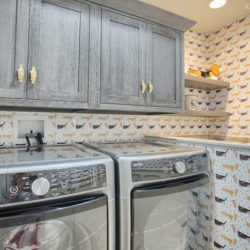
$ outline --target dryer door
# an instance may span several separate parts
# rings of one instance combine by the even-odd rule
[[[13,250],[23,249],[56,250],[108,250],[108,245],[107,236],[108,232],[107,219],[107,198],[103,195],[98,195],[70,201],[59,202],[44,206],[36,206],[31,208],[14,210],[0,213],[0,249]]]
[[[206,174],[202,174],[196,176],[177,180],[134,189],[132,193],[132,250],[168,250],[207,249],[209,240],[209,195],[208,178]]]

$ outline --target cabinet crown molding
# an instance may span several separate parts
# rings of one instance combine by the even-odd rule
[[[144,2],[141,0],[89,0],[91,2],[114,9],[119,11],[126,12],[135,16],[149,20],[175,29],[184,32],[188,30],[197,23],[196,22],[187,18],[181,16],[160,8]],[[83,0],[77,0],[80,2],[86,2]]]

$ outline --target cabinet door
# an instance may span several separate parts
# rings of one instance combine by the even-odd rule
[[[183,43],[182,33],[165,27],[152,25],[148,25],[147,30],[147,73],[148,95],[147,101],[148,105],[155,107],[178,108],[182,107],[182,94],[184,90],[183,47],[182,49]],[[153,89],[151,94],[149,93],[150,83],[152,84]]]
[[[27,73],[27,64],[26,66],[27,58],[28,36],[29,4],[29,0],[1,0],[0,7],[0,46],[1,50],[0,61],[0,97],[7,98],[26,98],[26,75],[24,78],[22,83],[19,83],[16,76],[16,71],[19,65],[22,64],[24,69],[24,73]]]
[[[28,87],[28,99],[51,100],[78,102],[88,102],[88,63],[89,41],[89,6],[84,4],[78,3],[74,1],[62,0],[32,0],[30,7],[30,24],[29,47],[29,70],[34,66],[37,72],[37,80],[33,86],[29,80]]]
[[[145,23],[133,18],[104,10],[102,12],[102,36],[101,59],[101,79],[100,102],[102,104],[142,105],[145,105],[145,98],[141,91],[142,80],[145,80],[145,37],[146,25]]]

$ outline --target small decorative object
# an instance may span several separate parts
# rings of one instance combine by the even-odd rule
[[[209,77],[216,79],[217,79],[220,74],[220,69],[218,65],[217,64],[213,64],[209,69]]]
[[[186,95],[185,98],[185,104],[186,110],[190,111],[194,111],[197,110],[197,96],[190,95]]]
[[[197,70],[189,69],[188,72],[197,76],[201,76],[201,71]]]
[[[197,76],[208,77],[215,79],[217,79],[220,74],[220,69],[218,65],[217,64],[213,64],[209,69],[208,71],[204,71],[189,69],[188,72]]]

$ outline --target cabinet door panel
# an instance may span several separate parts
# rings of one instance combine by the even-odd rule
[[[141,81],[145,79],[145,23],[129,17],[103,10],[102,15],[102,39],[101,62],[101,96],[100,100],[101,104],[120,104],[141,105],[145,105],[145,99],[141,92]]]
[[[16,71],[19,65],[19,64],[23,64],[24,70],[26,74],[27,65],[26,64],[27,58],[28,36],[29,5],[28,4],[29,2],[25,0],[21,1],[15,0],[1,0],[0,7],[0,32],[1,36],[0,43],[1,52],[0,61],[0,97],[11,98],[26,98],[26,77],[24,78],[23,83],[19,83],[16,76]]]
[[[35,65],[38,76],[37,81],[33,86],[29,81],[28,88],[28,99],[54,100],[59,100],[83,102],[88,102],[88,61],[89,39],[89,6],[87,5],[65,0],[60,1],[50,0],[33,0],[31,4],[30,33],[29,52],[29,68]]]
[[[181,34],[176,31],[171,30],[167,28],[150,25],[148,27],[148,45],[147,68],[147,83],[151,82],[154,88],[152,94],[148,96],[148,104],[152,106],[167,107],[181,107],[181,95],[183,87],[182,77],[183,73],[182,74],[183,67],[181,46],[182,46],[181,38]]]

